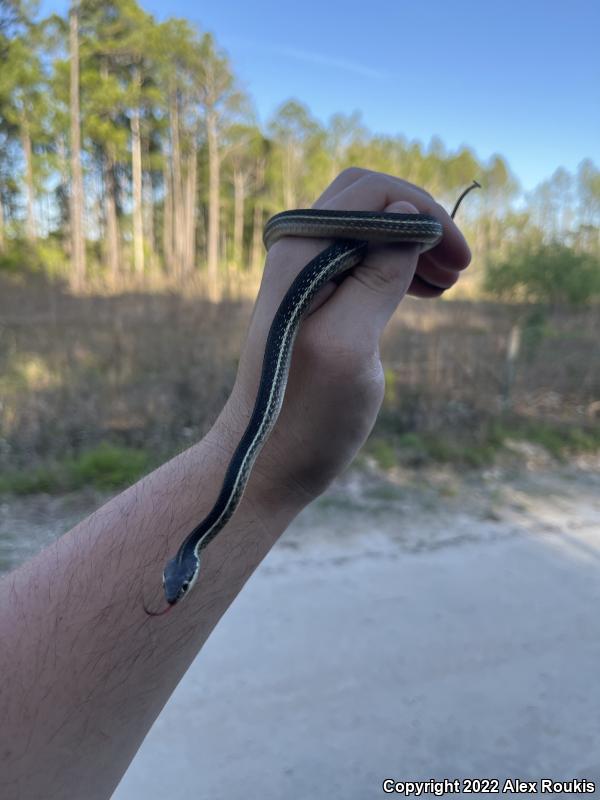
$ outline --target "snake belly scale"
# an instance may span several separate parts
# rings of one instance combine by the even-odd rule
[[[276,422],[283,402],[294,342],[303,317],[315,296],[322,286],[356,266],[363,260],[370,242],[407,243],[418,245],[421,253],[435,246],[442,239],[443,227],[435,217],[424,214],[402,214],[301,209],[277,214],[266,223],[263,238],[267,251],[283,236],[315,237],[335,240],[302,269],[288,289],[273,318],[266,341],[258,392],[250,419],[229,463],[218,498],[209,513],[191,532],[182,543],[176,555],[166,564],[163,575],[163,586],[168,605],[164,612],[148,612],[151,616],[163,614],[183,598],[193,586],[199,574],[201,552],[218,534],[232,517],[241,499],[257,456]]]

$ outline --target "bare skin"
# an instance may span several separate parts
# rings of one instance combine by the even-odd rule
[[[341,285],[324,286],[298,336],[283,409],[276,428],[256,464],[244,498],[234,518],[204,553],[200,577],[190,596],[163,618],[148,618],[143,611],[143,602],[154,608],[162,607],[161,574],[165,561],[214,503],[226,465],[248,418],[254,398],[267,330],[276,308],[296,273],[324,246],[324,241],[282,239],[270,251],[232,395],[207,437],[103,506],[55,543],[0,582],[0,671],[0,795],[7,800],[53,800],[82,797],[92,800],[109,798],[168,698],[227,608],[292,519],[348,465],[372,429],[383,396],[383,373],[379,356],[379,336],[405,294],[434,298],[454,284],[471,259],[468,245],[444,209],[421,189],[395,177],[353,168],[340,174],[313,206],[323,208],[433,213],[445,226],[444,240],[418,260],[415,246],[377,246]]]

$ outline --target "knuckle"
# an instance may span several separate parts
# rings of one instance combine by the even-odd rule
[[[361,396],[364,400],[378,396],[382,393],[385,383],[383,368],[379,357],[372,348],[366,349],[359,349],[349,348],[339,354],[331,368],[331,374],[335,375],[335,379],[338,384],[352,387],[352,392],[355,397]]]
[[[316,374],[336,375],[338,377],[351,375],[355,377],[364,371],[365,362],[370,362],[373,349],[366,341],[357,341],[347,342],[343,340],[334,340],[316,333],[303,331],[298,337],[294,350],[294,356],[300,360]]]
[[[439,205],[439,204],[435,199],[433,195],[423,187],[416,186],[415,188],[416,188],[429,200],[437,205]]]
[[[451,220],[448,210],[430,195],[428,195],[434,204],[434,208],[433,211],[434,215],[439,217],[440,221],[447,218]]]
[[[436,203],[435,199],[430,192],[429,192],[422,186],[413,183],[403,178],[395,178],[392,176],[388,176],[397,186],[400,185],[403,189],[408,191],[412,196],[416,191],[419,196],[433,203]]]
[[[367,171],[363,168],[358,167],[354,166],[350,166],[342,170],[339,174],[337,179],[343,179],[352,181],[360,179]]]
[[[368,188],[375,187],[379,187],[388,180],[382,173],[379,173],[370,171],[366,171],[360,179],[361,184]]]

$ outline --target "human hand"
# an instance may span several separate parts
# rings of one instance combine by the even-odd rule
[[[384,378],[379,351],[380,334],[406,293],[423,298],[437,297],[454,284],[470,261],[470,252],[464,238],[446,211],[424,190],[398,178],[353,167],[341,173],[314,204],[314,208],[432,214],[443,224],[444,236],[439,245],[419,257],[417,245],[371,245],[364,261],[348,273],[340,285],[330,282],[321,289],[303,322],[296,340],[283,407],[277,423],[255,465],[248,489],[268,507],[280,501],[303,506],[315,498],[352,460],[371,431],[383,398]],[[287,237],[275,243],[268,254],[263,279],[239,367],[236,383],[222,419],[234,436],[241,432],[250,415],[256,394],[267,333],[277,307],[297,273],[331,242],[326,240]]]

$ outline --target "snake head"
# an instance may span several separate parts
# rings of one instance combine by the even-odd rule
[[[163,575],[163,585],[166,599],[170,606],[179,602],[193,586],[198,575],[200,564],[198,557],[193,553],[182,557],[176,556],[166,563]]]

